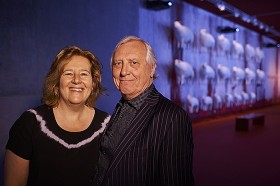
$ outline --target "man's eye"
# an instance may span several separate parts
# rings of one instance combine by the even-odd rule
[[[118,61],[116,62],[114,62],[113,65],[117,67],[121,66],[122,64],[122,62]]]
[[[123,63],[121,62],[115,62],[115,65],[121,65]]]
[[[140,63],[137,61],[132,61],[129,63],[133,66],[136,66]]]

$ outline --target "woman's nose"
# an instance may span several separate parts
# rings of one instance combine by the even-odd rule
[[[73,83],[78,84],[80,81],[80,75],[78,74],[74,74],[73,81]]]

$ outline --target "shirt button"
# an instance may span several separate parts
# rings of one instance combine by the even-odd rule
[[[106,134],[107,136],[112,137],[113,136],[112,131],[107,131]]]

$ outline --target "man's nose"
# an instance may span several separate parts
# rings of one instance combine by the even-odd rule
[[[121,76],[125,76],[129,74],[129,69],[128,64],[124,63],[122,65],[121,72]]]

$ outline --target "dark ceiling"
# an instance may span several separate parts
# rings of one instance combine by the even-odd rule
[[[260,29],[258,25],[254,26],[252,23],[248,23],[244,21],[239,17],[236,18],[231,12],[227,11],[220,11],[215,4],[219,0],[182,0],[184,1],[198,7],[206,10],[217,15],[225,18],[243,26],[247,28],[255,31],[265,36],[269,37],[273,39],[278,43],[280,43],[280,6],[275,3],[275,0],[229,0],[219,1],[230,5],[240,10],[245,13],[251,17],[255,17],[258,21],[263,23],[270,28],[266,30],[264,29]]]

